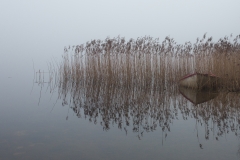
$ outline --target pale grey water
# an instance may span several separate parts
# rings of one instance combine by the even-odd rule
[[[53,94],[48,91],[47,84],[41,87],[34,80],[34,73],[32,65],[32,61],[29,57],[25,64],[20,61],[14,64],[19,72],[5,72],[1,78],[0,89],[1,87],[0,98],[1,103],[0,112],[0,159],[224,159],[239,159],[238,153],[240,142],[238,136],[235,136],[233,132],[226,133],[216,139],[216,133],[210,132],[209,139],[205,140],[205,128],[204,123],[201,127],[198,123],[196,131],[196,119],[189,116],[187,120],[183,120],[180,112],[178,109],[178,119],[173,119],[166,137],[165,134],[159,126],[153,131],[143,133],[139,140],[138,133],[132,131],[132,126],[131,119],[128,128],[127,136],[124,129],[119,129],[117,124],[110,124],[110,129],[106,131],[100,123],[101,115],[97,119],[98,121],[95,125],[94,122],[89,122],[89,116],[85,116],[82,108],[81,111],[81,118],[78,118],[74,112],[67,105],[62,107],[62,101],[58,97],[57,88]],[[198,145],[202,143],[202,149]],[[39,67],[44,67],[45,64]],[[68,115],[68,120],[65,119]],[[35,70],[37,68],[35,63]]]

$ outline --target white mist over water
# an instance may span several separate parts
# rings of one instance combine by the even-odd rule
[[[52,154],[57,158],[81,158],[75,156],[81,153],[84,158],[92,157],[102,159],[110,157],[114,159],[133,158],[145,159],[151,157],[150,159],[160,159],[155,155],[167,158],[179,158],[204,159],[203,154],[215,158],[232,159],[236,158],[237,148],[234,140],[238,138],[233,136],[225,140],[223,136],[220,142],[203,140],[203,132],[201,141],[205,150],[200,150],[198,144],[195,132],[191,121],[176,121],[162,147],[160,131],[146,134],[142,141],[138,140],[136,136],[129,131],[130,135],[125,136],[124,131],[120,132],[117,128],[103,133],[101,126],[88,123],[84,118],[79,119],[70,111],[69,120],[65,120],[68,108],[62,108],[61,104],[56,106],[52,112],[53,101],[49,101],[51,94],[46,93],[46,86],[42,92],[42,101],[38,107],[39,89],[35,85],[32,94],[30,95],[34,75],[33,62],[36,70],[47,71],[47,63],[53,61],[61,61],[64,46],[81,44],[94,39],[104,39],[108,36],[112,37],[123,36],[127,39],[148,36],[163,39],[168,35],[180,44],[186,41],[195,42],[197,37],[202,37],[207,31],[207,36],[212,36],[214,41],[232,33],[234,37],[239,34],[240,22],[240,0],[213,0],[209,1],[205,0],[198,1],[188,0],[181,1],[173,0],[169,1],[165,0],[142,1],[136,0],[129,1],[125,0],[119,1],[106,0],[100,1],[93,1],[73,0],[67,1],[59,0],[49,1],[45,0],[39,1],[6,1],[2,0],[0,6],[0,75],[0,120],[0,143],[1,151],[10,156],[19,155],[24,152],[42,156]],[[194,153],[187,155],[180,154],[188,147],[180,147],[182,143],[194,145],[194,152],[199,153],[200,158]],[[92,151],[96,151],[100,155],[94,155]],[[141,154],[134,156],[132,152]],[[68,153],[70,147],[72,155]],[[152,149],[145,152],[148,147]],[[181,128],[183,123],[186,128]],[[230,151],[225,155],[224,151]],[[59,155],[60,152],[65,156]],[[224,153],[225,157],[221,157]]]

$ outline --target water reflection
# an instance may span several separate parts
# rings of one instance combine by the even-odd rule
[[[240,82],[238,64],[240,59],[238,37],[236,39],[234,44],[226,39],[213,44],[210,38],[205,40],[205,35],[201,41],[194,44],[188,42],[183,45],[176,44],[174,40],[168,37],[161,43],[156,39],[149,37],[138,38],[137,40],[130,40],[126,44],[125,40],[119,37],[112,39],[107,38],[105,41],[95,40],[82,45],[70,47],[64,49],[63,60],[55,65],[50,63],[49,66],[49,73],[40,70],[36,75],[37,82],[40,87],[47,84],[50,91],[53,94],[57,92],[63,106],[69,107],[74,112],[77,117],[86,119],[90,122],[101,126],[105,132],[117,127],[128,135],[133,132],[140,139],[147,139],[146,133],[160,131],[162,140],[167,138],[174,144],[176,139],[167,137],[171,131],[182,142],[176,148],[182,148],[182,143],[195,143],[202,149],[205,147],[201,137],[202,135],[207,140],[213,137],[216,140],[220,140],[220,137],[229,133],[234,133],[238,136],[240,120],[239,115],[240,94],[228,91],[238,91]],[[180,78],[184,75],[194,73],[207,73],[212,72],[221,78],[218,89],[221,93],[213,92],[200,92],[183,88],[179,88],[178,83]],[[194,135],[194,141],[188,137],[182,139],[181,134]],[[93,132],[94,136],[100,134]],[[193,146],[188,144],[188,148]],[[155,135],[153,139],[158,138]],[[195,124],[195,128],[191,126]]]
[[[219,93],[217,92],[219,91],[200,90],[202,91],[198,90],[184,87],[179,87],[179,91],[184,97],[195,105],[206,102],[217,97]]]
[[[233,131],[237,137],[239,133],[238,133],[240,121],[240,97],[239,93],[229,92],[202,92],[191,90],[184,88],[178,88],[177,84],[167,89],[162,89],[154,90],[150,88],[141,88],[134,86],[126,86],[112,87],[110,81],[100,82],[82,82],[70,84],[67,80],[57,84],[59,97],[62,101],[62,106],[69,106],[79,118],[83,117],[96,124],[100,124],[103,128],[103,130],[110,130],[112,126],[117,125],[118,128],[126,132],[133,131],[141,139],[144,135],[146,133],[155,131],[159,126],[165,136],[171,131],[171,124],[180,118],[187,120],[194,118],[196,121],[196,129],[200,126],[204,126],[205,139],[209,139],[210,132],[218,141],[218,137]],[[202,148],[200,141],[198,146]],[[198,139],[198,132],[196,136]]]

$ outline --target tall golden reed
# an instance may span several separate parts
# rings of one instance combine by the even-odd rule
[[[57,74],[55,82],[58,86],[59,98],[63,98],[63,105],[67,104],[73,109],[77,116],[81,117],[80,109],[84,109],[84,116],[88,118],[91,122],[97,123],[99,117],[101,117],[100,122],[104,129],[109,130],[112,124],[117,124],[118,128],[123,129],[127,132],[127,127],[132,123],[132,130],[140,135],[144,132],[154,131],[159,125],[165,134],[170,130],[170,126],[174,119],[178,119],[180,111],[182,119],[195,118],[197,124],[205,125],[205,138],[208,139],[210,131],[215,132],[216,137],[221,136],[231,131],[237,134],[240,124],[240,110],[239,106],[240,102],[239,94],[232,94],[228,92],[239,91],[240,87],[240,47],[239,43],[240,35],[232,40],[225,37],[216,42],[212,42],[212,38],[206,38],[205,34],[202,39],[193,44],[189,42],[182,45],[176,43],[173,39],[166,37],[164,41],[160,43],[158,39],[154,39],[150,37],[143,37],[136,40],[131,39],[126,43],[124,38],[119,37],[111,39],[109,38],[103,41],[99,40],[93,40],[83,45],[69,47],[64,49],[63,61],[58,66]],[[194,105],[189,102],[178,93],[178,80],[183,76],[194,72],[207,73],[212,73],[221,78],[219,91],[227,91],[222,93],[215,99],[202,104]]]
[[[102,83],[106,83],[108,87],[123,88],[138,88],[142,90],[164,90],[172,87],[176,85],[178,81],[182,76],[196,72],[203,73],[211,73],[221,78],[220,85],[220,89],[231,91],[240,91],[240,46],[238,42],[240,35],[231,41],[227,36],[215,43],[212,42],[212,38],[207,38],[205,34],[202,39],[193,44],[187,42],[183,45],[176,44],[176,42],[168,37],[160,44],[159,39],[154,39],[150,37],[143,37],[136,40],[131,39],[126,43],[124,38],[118,37],[112,39],[108,38],[104,41],[98,40],[93,40],[85,45],[79,45],[63,49],[65,50],[62,64],[60,65],[61,75],[60,81],[70,80],[68,82],[78,86],[80,84],[84,84],[92,86]],[[74,51],[73,55],[71,51]]]

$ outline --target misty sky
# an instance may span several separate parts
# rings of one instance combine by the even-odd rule
[[[32,154],[36,157],[45,151],[48,157],[57,156],[61,158],[78,155],[85,156],[92,155],[100,158],[116,156],[129,156],[138,157],[135,152],[143,153],[148,152],[145,156],[149,159],[156,155],[167,158],[171,157],[178,158],[194,157],[189,159],[199,158],[198,153],[203,157],[217,157],[230,159],[239,154],[237,136],[231,136],[235,133],[230,133],[227,139],[225,134],[218,143],[213,135],[209,141],[205,140],[206,130],[206,125],[198,129],[194,119],[186,121],[181,120],[181,113],[179,120],[175,121],[166,140],[166,131],[162,132],[161,128],[145,137],[140,143],[137,138],[137,132],[129,133],[126,137],[124,131],[120,132],[117,128],[118,124],[113,124],[109,127],[115,128],[108,132],[102,131],[102,127],[99,123],[95,125],[89,122],[87,118],[79,120],[73,111],[69,111],[74,106],[72,101],[69,105],[61,106],[63,96],[58,89],[58,71],[56,66],[62,61],[65,46],[82,44],[94,39],[99,39],[103,40],[107,37],[113,38],[119,35],[127,39],[148,36],[162,40],[168,35],[180,44],[188,41],[195,42],[198,37],[202,37],[204,33],[212,37],[215,42],[220,38],[233,34],[234,37],[240,34],[240,0],[0,0],[0,121],[0,146],[5,155],[19,156],[24,156],[28,157]],[[48,83],[49,73],[37,75],[36,71],[46,72],[53,71],[54,75],[51,85],[47,83],[41,83],[37,78],[45,76],[44,81]],[[204,150],[199,151],[198,143],[204,143]],[[239,125],[239,123],[229,120],[229,124]],[[48,68],[50,64],[55,67],[52,71]],[[70,117],[68,121],[64,120],[66,115]],[[20,130],[21,136],[16,135]],[[50,87],[56,87],[53,91]],[[226,153],[225,157],[220,157]],[[70,93],[67,98],[71,97]]]
[[[147,35],[155,38],[159,37],[161,40],[168,36],[175,39],[178,43],[182,43],[186,41],[190,41],[195,42],[197,37],[202,37],[207,31],[207,36],[213,36],[213,41],[217,41],[220,38],[232,34],[235,36],[240,33],[240,0],[152,0],[148,1],[144,0],[121,0],[117,1],[113,0],[85,0],[33,0],[1,0],[0,9],[0,18],[1,22],[0,29],[0,49],[1,47],[0,58],[2,59],[14,54],[19,55],[30,55],[36,59],[45,55],[49,55],[63,54],[63,46],[81,44],[92,39],[104,39],[108,36],[110,37],[123,36],[127,38],[135,38]]]

